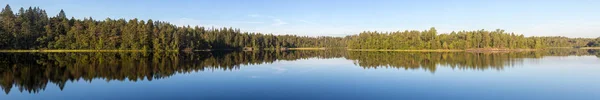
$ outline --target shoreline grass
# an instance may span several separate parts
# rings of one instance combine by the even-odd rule
[[[468,49],[464,50],[454,49],[436,49],[430,50],[432,49],[411,50],[404,50],[382,49],[346,49],[344,50],[353,51],[386,51],[407,52],[497,52],[501,51],[505,52],[522,51],[535,51],[540,49],[507,49],[485,48],[480,48],[478,49]],[[41,53],[50,52],[154,52],[151,50],[0,50],[0,52],[11,53],[11,52],[15,53],[22,52],[43,52]],[[324,50],[333,49],[335,48],[288,48],[284,50]],[[218,51],[223,50],[228,51],[234,49],[215,49],[211,50],[193,50],[194,52],[197,51]],[[587,47],[585,48],[579,48],[582,49],[600,49],[600,47]],[[174,52],[183,51],[181,50],[168,50],[164,51],[160,51],[163,52]],[[282,50],[280,49],[263,49],[266,50]]]
[[[600,47],[548,47],[548,49],[600,49]]]
[[[275,51],[279,51],[294,50],[322,50],[335,49],[333,48],[265,48],[267,49],[262,49],[260,50]],[[255,50],[249,50],[252,51],[257,51]]]
[[[288,50],[325,50],[328,48],[288,48]]]
[[[550,49],[573,49],[575,47],[547,47]]]
[[[505,49],[487,48],[479,48],[477,49],[468,49],[464,50],[454,49],[431,49],[413,50],[401,50],[383,49],[348,49],[346,50],[353,51],[387,51],[406,52],[513,52],[532,51],[536,51],[541,49]]]
[[[453,50],[447,49],[431,50],[400,50],[384,49],[348,49],[346,50],[353,51],[393,51],[408,52],[463,52],[467,50]]]
[[[16,53],[21,52],[147,52],[150,50],[0,50],[0,52],[10,52],[8,53],[12,52]]]
[[[32,52],[49,53],[68,52],[153,52],[153,50],[62,50],[59,49],[55,50],[0,50],[0,53],[21,53]],[[326,48],[289,48],[286,50],[326,50]],[[213,49],[209,50],[192,50],[193,52],[212,51],[234,51],[234,49]],[[162,52],[179,52],[177,51],[187,52],[184,50],[166,50],[164,51],[159,51]],[[280,50],[278,49],[264,49],[267,50]]]
[[[600,47],[580,47],[582,48],[578,48],[581,49],[600,49]]]

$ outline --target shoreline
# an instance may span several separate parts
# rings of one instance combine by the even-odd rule
[[[578,47],[580,48],[574,47],[548,47],[548,49],[600,49],[600,47]]]
[[[405,50],[383,49],[345,49],[343,50],[354,51],[385,51],[406,52],[513,52],[532,51],[545,50],[543,49],[509,49],[487,48],[476,48],[474,49],[467,49],[463,50],[455,49],[432,49],[410,50]],[[153,50],[0,50],[0,53],[9,53],[30,52],[50,53],[67,52],[153,52]],[[279,50],[283,51],[290,50],[321,50],[336,49],[334,48],[287,48],[285,49],[262,49],[265,50]],[[192,50],[192,52],[211,51],[236,51],[233,49],[213,49],[209,50]],[[163,51],[159,51],[162,52],[188,52],[190,51],[180,50],[167,50]],[[600,49],[600,47],[587,47],[585,48],[578,48],[581,49]],[[548,47],[551,49],[554,47]],[[251,50],[254,51],[258,51],[256,50]],[[239,50],[242,51],[244,50]]]
[[[437,50],[425,50],[427,49],[423,50],[401,50],[385,49],[346,49],[349,51],[392,51],[407,52],[462,52],[466,50],[441,50],[443,49]]]
[[[288,48],[288,50],[325,50],[329,48],[327,48]]]
[[[600,47],[582,47],[577,49],[589,49],[587,50],[596,49],[600,49]]]
[[[8,53],[12,53],[27,52],[40,52],[42,53],[51,52],[49,53],[54,52],[147,52],[152,50],[0,50],[0,52]]]
[[[70,52],[155,52],[152,50],[63,50],[58,49],[54,50],[0,50],[0,53],[25,53],[30,52],[49,53]],[[205,50],[190,50],[193,52],[197,52],[216,51],[237,51],[234,49],[207,49]],[[285,50],[325,50],[329,48],[327,48],[288,48]],[[165,50],[161,51],[158,52],[189,52],[191,51],[181,50]],[[280,49],[263,49],[266,50],[282,50]],[[239,50],[242,51],[244,50]]]
[[[353,51],[388,51],[407,52],[518,52],[527,51],[531,51],[544,50],[542,49],[505,49],[487,48],[479,48],[475,49],[467,49],[463,50],[455,49],[436,49],[430,50],[432,49],[413,50],[401,50],[383,49],[348,49],[346,50]]]

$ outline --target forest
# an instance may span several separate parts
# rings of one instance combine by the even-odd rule
[[[290,35],[276,35],[246,32],[242,32],[238,29],[230,28],[210,28],[197,26],[193,27],[189,26],[178,26],[165,22],[149,20],[145,21],[136,19],[127,20],[123,19],[107,19],[100,21],[90,18],[86,18],[82,20],[73,18],[68,19],[65,12],[61,10],[57,16],[49,17],[44,10],[36,7],[24,8],[20,8],[15,15],[8,4],[2,11],[0,17],[1,21],[0,30],[0,49],[59,49],[92,50],[154,50],[158,51],[169,50],[181,50],[232,49],[248,47],[257,48],[277,48],[286,47],[290,48],[309,47],[323,47],[344,46],[342,37],[314,37]]]
[[[348,48],[365,49],[430,49],[460,49],[483,48],[499,48],[522,49],[537,49],[546,47],[546,46],[542,38],[534,37],[525,37],[522,35],[516,35],[513,33],[507,33],[502,30],[488,31],[484,30],[470,31],[465,31],[453,32],[449,34],[439,34],[435,28],[428,29],[430,30],[418,31],[414,30],[410,31],[409,30],[392,32],[374,32],[368,31],[355,35],[349,36]]]
[[[417,30],[410,30],[390,32],[366,31],[359,34],[346,37],[348,48],[355,49],[367,49],[390,50],[412,50],[423,49],[434,50],[438,49],[451,50],[461,50],[477,48],[515,49],[539,49],[551,47],[596,47],[600,46],[600,38],[595,39],[589,38],[571,38],[556,36],[526,37],[522,34],[508,33],[503,30],[499,29],[492,31],[484,30],[451,32],[447,34],[438,34],[437,30],[433,27],[428,30],[419,31]]]
[[[73,17],[69,18],[62,9],[56,16],[48,16],[46,11],[37,7],[21,8],[14,13],[9,4],[0,13],[0,50],[129,50],[168,51],[191,50],[212,50],[223,49],[240,50],[244,48],[263,49],[296,48],[341,48],[345,47],[349,49],[400,49],[404,50],[423,49],[451,49],[462,50],[476,48],[528,49],[537,49],[551,47],[585,47],[600,46],[600,39],[584,38],[550,37],[526,37],[520,34],[509,33],[499,29],[492,31],[485,30],[461,31],[439,34],[435,28],[421,31],[413,30],[390,32],[367,31],[344,37],[320,36],[316,37],[291,35],[277,35],[252,32],[243,32],[235,28],[220,28],[196,26],[178,26],[162,21],[131,19],[109,19],[99,20],[91,18],[77,19]]]
[[[547,45],[551,47],[576,47],[574,48],[583,47],[599,47],[600,41],[600,37],[595,39],[591,38],[571,38],[559,36],[555,36],[553,37],[542,37],[542,38],[545,43],[545,45]]]

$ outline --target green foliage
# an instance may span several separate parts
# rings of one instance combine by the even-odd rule
[[[588,46],[589,43],[594,41],[594,39],[590,38],[570,38],[564,37],[560,36],[562,37],[541,37],[547,46],[552,47],[584,47]]]
[[[0,49],[74,49],[97,50],[153,50],[157,51],[178,50],[235,49],[240,49],[246,47],[259,48],[286,48],[309,47],[345,47],[344,37],[313,37],[290,35],[277,35],[245,32],[232,28],[213,28],[182,26],[178,26],[165,22],[148,20],[147,22],[143,20],[133,19],[129,20],[121,19],[116,20],[108,18],[104,20],[100,21],[90,18],[86,18],[82,20],[73,18],[68,19],[65,13],[62,9],[57,16],[52,17],[48,17],[45,11],[36,7],[27,9],[21,8],[17,14],[13,14],[11,8],[7,5],[2,11],[0,16],[2,24],[0,28]]]
[[[592,41],[591,41],[586,45],[589,47],[600,47],[600,37],[596,39]]]
[[[438,34],[434,27],[432,29],[421,31],[412,30],[414,31],[405,30],[407,31],[385,32],[373,32],[369,31],[363,32],[357,35],[348,36],[348,47],[354,49],[397,49],[404,50],[427,49],[460,49],[483,48],[494,48],[517,49],[523,49],[544,48],[545,45],[541,38],[535,37],[525,37],[522,35],[517,35],[506,33],[502,30],[488,31],[484,30],[470,31],[464,31],[454,32],[447,34]]]

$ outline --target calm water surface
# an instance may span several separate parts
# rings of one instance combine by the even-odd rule
[[[0,53],[0,84],[5,94],[0,95],[0,100],[43,99],[57,100],[82,99],[110,100],[115,99],[207,99],[211,100],[224,99],[312,99],[335,100],[343,99],[352,100],[396,100],[400,99],[423,100],[455,99],[464,100],[513,100],[517,99],[530,100],[600,100],[600,52],[593,50],[547,50],[549,51],[525,52],[474,53],[456,52],[434,53],[412,52],[361,52],[339,51],[278,51],[244,52],[142,53]]]

